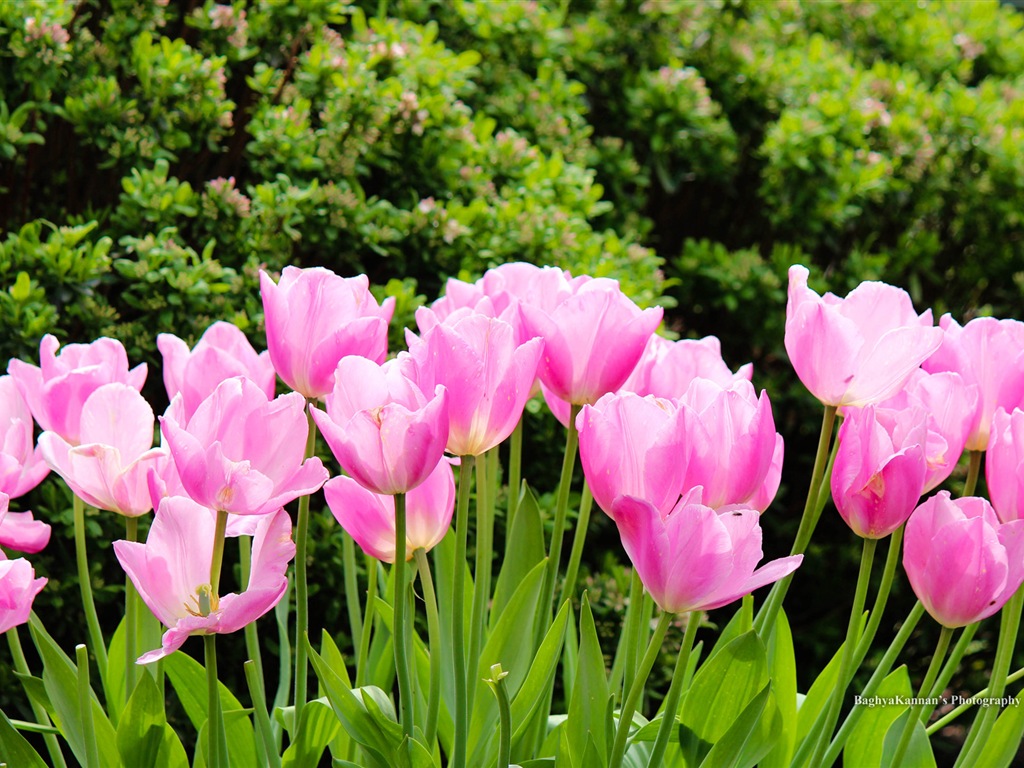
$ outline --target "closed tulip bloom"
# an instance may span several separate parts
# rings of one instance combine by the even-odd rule
[[[368,289],[369,282],[365,275],[343,278],[326,269],[286,267],[278,284],[262,271],[260,277],[269,352],[276,372],[289,387],[309,398],[321,398],[331,392],[335,370],[340,359],[348,355],[359,355],[378,363],[385,358],[387,350],[387,328],[394,310],[394,298],[389,298],[380,306]]]
[[[147,478],[150,471],[158,469],[168,458],[164,450],[152,447],[155,419],[151,408],[140,393],[127,384],[114,383],[101,386],[89,396],[82,408],[80,427],[80,444],[72,445],[55,432],[44,432],[38,439],[44,458],[52,469],[61,476],[76,495],[88,504],[129,517],[137,517],[150,511],[152,507]]]
[[[627,495],[614,501],[613,510],[623,545],[644,586],[655,602],[662,610],[674,613],[718,608],[792,573],[802,561],[801,554],[778,559],[757,567],[763,556],[758,510],[731,506],[718,512],[700,503],[700,488],[685,495],[667,515],[648,502]]]
[[[996,411],[992,421],[986,457],[986,480],[992,504],[1000,520],[1004,522],[1024,519],[1024,411],[1016,407],[1011,414],[1001,408]]]
[[[34,426],[32,415],[12,376],[0,376],[0,492],[13,497],[21,496],[36,487],[49,472],[49,468],[43,459],[41,451],[35,443],[33,432]]]
[[[521,344],[517,342],[514,328],[506,322],[479,314],[472,314],[435,326],[420,339],[409,333],[409,354],[401,358],[403,367],[422,391],[429,392],[440,386],[447,388],[449,425],[447,451],[456,456],[479,455],[499,444],[509,436],[519,421],[533,384],[543,346],[542,339],[535,338]]]
[[[103,337],[89,344],[69,344],[56,353],[60,345],[54,336],[47,334],[40,343],[40,368],[16,359],[11,360],[7,372],[13,377],[33,416],[43,430],[55,432],[72,445],[80,443],[79,424],[84,403],[95,390],[108,383],[124,383],[139,391],[145,382],[147,371],[145,363],[129,370],[126,351],[119,341]]]
[[[325,498],[335,518],[344,529],[367,554],[381,561],[393,563],[395,559],[395,496],[377,494],[364,488],[350,477],[338,476],[327,482],[324,487]],[[449,528],[455,504],[455,488],[453,472],[449,460],[443,458],[426,480],[408,493],[406,499],[407,522],[405,559],[409,560],[418,548],[429,551],[443,539]]]
[[[943,331],[933,326],[930,310],[917,316],[908,293],[898,288],[879,282],[863,282],[843,300],[830,293],[820,296],[807,287],[808,269],[795,264],[789,271],[789,290],[785,335],[785,344],[791,363],[804,386],[826,406],[861,406],[878,402],[894,394],[911,375],[941,344]]]
[[[326,399],[326,413],[312,408],[312,416],[344,470],[364,488],[380,494],[406,493],[425,481],[441,459],[448,439],[448,397],[444,386],[439,386],[428,396],[404,374],[397,359],[380,366],[365,358],[353,356],[344,358],[338,364],[335,388]]]
[[[587,483],[599,507],[611,516],[615,499],[620,496],[627,495],[646,500],[663,513],[670,511],[679,499],[685,472],[684,455],[687,443],[679,410],[673,402],[652,396],[642,397],[633,393],[621,392],[603,396],[593,405],[585,405],[577,418],[580,457]]]
[[[32,513],[28,511],[19,513],[9,511],[9,495],[0,492],[0,545],[18,551],[33,554],[39,552],[48,544],[52,528],[46,523],[34,520]]]
[[[1001,524],[990,503],[979,497],[952,498],[943,490],[922,503],[910,517],[905,530],[903,563],[913,590],[928,612],[943,626],[955,628],[979,621],[998,612],[1024,581],[1024,519]]]
[[[916,409],[889,411],[868,406],[862,409],[849,409],[839,432],[839,443],[831,480],[832,497],[841,516],[858,536],[871,539],[884,538],[904,524],[914,510],[923,491],[926,475],[925,443],[927,432],[925,424],[926,414]]]
[[[163,373],[165,388],[170,399],[181,393],[186,418],[190,418],[203,400],[224,380],[237,376],[245,376],[259,386],[270,400],[275,396],[276,375],[268,352],[257,354],[243,332],[233,324],[220,321],[210,325],[191,351],[185,342],[172,334],[164,333],[157,335],[157,346],[163,356]]]
[[[34,599],[47,582],[47,578],[36,578],[32,565],[25,558],[8,559],[0,552],[0,633],[21,625],[28,621]]]
[[[1024,323],[1014,320],[999,320],[987,317],[975,318],[962,327],[948,314],[939,319],[943,334],[941,347],[921,365],[928,372],[955,371],[968,383],[978,387],[978,401],[966,446],[967,450],[982,451],[987,447],[991,422],[996,410],[1001,407],[1009,412],[1024,402]]]
[[[271,399],[255,384],[245,377],[236,377],[221,383],[184,425],[169,417],[161,418],[161,427],[184,490],[194,500],[205,507],[237,514],[262,514],[273,512],[294,499],[317,491],[329,476],[318,457],[304,460],[308,429],[304,397],[295,392]]]
[[[642,395],[652,394],[660,397],[673,399],[682,397],[694,379],[699,378],[710,380],[722,387],[727,387],[735,380],[750,380],[752,376],[752,365],[748,363],[733,373],[722,359],[720,342],[714,335],[697,340],[686,339],[672,341],[654,334],[648,342],[641,357],[633,371],[622,386],[622,390],[632,391]]]
[[[417,326],[421,334],[426,334],[435,326],[441,323],[451,324],[468,315],[479,314],[488,317],[497,317],[499,313],[495,309],[494,304],[490,298],[484,294],[479,284],[468,283],[454,278],[448,278],[445,295],[434,302],[429,307],[423,306],[416,309],[415,316]],[[510,317],[514,312],[507,307],[502,319],[512,323]]]
[[[289,515],[282,509],[260,517],[253,540],[249,584],[243,592],[213,595],[210,582],[216,523],[212,511],[184,497],[166,499],[159,508],[145,543],[114,541],[115,554],[145,603],[168,630],[162,637],[162,647],[141,655],[137,663],[149,663],[169,655],[182,646],[189,635],[225,634],[237,631],[270,611],[287,591],[286,569],[295,552]]]

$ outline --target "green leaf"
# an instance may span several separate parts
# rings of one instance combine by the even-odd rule
[[[301,721],[297,736],[293,740],[284,754],[282,768],[316,768],[327,745],[341,730],[341,725],[326,699],[317,699],[307,703],[302,709]]]
[[[733,615],[719,634],[718,638],[708,657],[708,661],[735,639],[751,629],[753,620],[752,603],[748,601],[742,601],[739,608]]]
[[[568,711],[566,734],[570,758],[575,765],[602,766],[607,764],[607,735],[605,716],[609,695],[604,659],[597,635],[588,597],[585,592],[581,607],[579,661]]]
[[[541,514],[535,496],[524,480],[518,506],[511,530],[508,533],[507,544],[503,565],[496,581],[490,623],[491,632],[504,609],[523,580],[532,569],[545,558],[543,530]]]
[[[772,749],[781,731],[782,724],[770,685],[766,684],[764,688],[753,698],[729,729],[717,742],[702,763],[702,768],[750,768],[758,763],[762,757]]]
[[[126,670],[125,627],[125,621],[122,619],[110,640],[107,651],[108,655],[108,664],[106,685],[108,694],[107,703],[108,711],[118,719],[125,706],[125,674]]]
[[[885,735],[881,768],[936,768],[936,763],[928,737],[923,724],[919,721],[915,723],[913,734],[909,745],[903,758],[898,766],[892,765],[892,758],[902,734],[903,729],[908,717],[913,714],[911,710],[906,710],[898,719],[894,721]],[[978,765],[988,768],[987,764],[979,762]]]
[[[553,683],[564,640],[566,628],[571,616],[570,600],[566,599],[560,608],[533,658],[527,676],[517,694],[512,698],[511,707],[512,740],[514,744],[521,735],[539,706],[543,693],[549,690]]]
[[[802,743],[809,733],[817,720],[829,703],[838,676],[845,644],[840,646],[836,653],[819,675],[799,705],[797,723],[797,744]]]
[[[1024,707],[1019,702],[1010,705],[1000,714],[990,734],[978,759],[978,764],[991,768],[1008,768],[1011,764],[1019,751],[1024,733]]]
[[[870,765],[880,765],[883,751],[883,741],[878,735],[886,733],[892,725],[907,709],[906,705],[888,704],[868,707],[863,709],[859,719],[850,734],[844,747],[843,758],[844,764],[849,766]],[[872,699],[891,699],[895,697],[908,698],[913,695],[910,679],[905,664],[892,672],[881,682]]]
[[[166,722],[164,703],[159,690],[149,674],[141,674],[131,697],[119,723],[116,736],[118,749],[126,766],[160,766],[164,768],[188,768],[189,763],[185,750],[175,732]]]
[[[4,713],[0,710],[0,763],[13,768],[47,768],[47,764],[31,746],[27,740],[15,729]]]
[[[782,729],[779,740],[774,749],[759,762],[760,768],[788,768],[795,750],[797,731],[797,689],[796,666],[792,635],[784,610],[780,609],[773,629],[768,638],[767,650],[772,690],[781,720]]]

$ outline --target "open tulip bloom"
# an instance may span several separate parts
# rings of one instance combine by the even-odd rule
[[[34,599],[47,583],[47,578],[36,578],[34,569],[25,558],[8,559],[0,551],[0,632],[5,632],[28,621]]]
[[[13,378],[9,375],[0,376],[0,492],[16,497],[23,495],[37,486],[49,472],[40,448],[34,444],[33,435],[34,425],[31,413]]]

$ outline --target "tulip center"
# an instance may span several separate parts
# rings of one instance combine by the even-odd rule
[[[190,615],[198,617],[206,617],[219,610],[219,597],[214,593],[210,584],[204,584],[196,588],[196,594],[189,597],[189,601],[184,604],[185,609]]]

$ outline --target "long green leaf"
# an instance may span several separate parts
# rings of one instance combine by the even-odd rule
[[[512,738],[513,744],[521,736],[529,721],[539,706],[542,693],[547,690],[553,682],[565,635],[566,626],[571,619],[572,612],[568,598],[561,606],[535,655],[525,680],[511,703]]]
[[[25,738],[16,730],[4,713],[0,710],[0,766],[5,765],[9,768],[47,768],[46,764]]]
[[[880,765],[883,752],[883,741],[878,735],[886,733],[894,722],[908,709],[905,705],[888,704],[868,707],[863,713],[847,739],[843,754],[844,764],[849,766]],[[879,686],[873,699],[880,701],[885,700],[894,701],[896,697],[907,698],[913,696],[911,683],[906,666],[900,666],[886,677]]]
[[[1024,733],[1024,706],[1019,703],[1009,705],[999,716],[978,758],[978,764],[991,768],[1008,768],[1011,764],[1019,751]]]
[[[922,723],[916,721],[910,744],[898,767],[892,764],[892,758],[901,736],[908,716],[913,715],[912,711],[907,710],[890,727],[884,738],[883,755],[881,764],[882,768],[936,768],[936,763],[929,739]],[[989,768],[986,764],[978,762],[979,768]]]
[[[326,699],[315,699],[302,708],[301,720],[297,734],[283,756],[283,768],[316,768],[327,745],[341,730],[341,725]]]
[[[175,731],[166,723],[163,700],[155,683],[149,674],[141,674],[132,696],[122,714],[117,731],[117,747],[126,766],[159,766],[163,768],[188,768],[188,757]]]
[[[508,533],[508,545],[505,558],[496,581],[490,623],[492,632],[499,617],[526,576],[545,556],[542,517],[535,497],[529,486],[524,482],[512,528]]]
[[[751,768],[774,747],[780,733],[782,725],[769,683],[753,698],[729,729],[717,742],[702,763],[702,768]]]
[[[797,690],[796,663],[791,630],[784,610],[780,609],[773,629],[768,638],[767,651],[772,689],[782,726],[782,731],[776,747],[758,763],[761,768],[788,768],[795,749],[797,730]]]
[[[608,754],[607,745],[608,735],[605,718],[609,697],[609,690],[604,660],[587,596],[584,592],[580,621],[580,641],[578,665],[568,712],[569,717],[566,729],[566,741],[572,762],[577,765],[596,766],[606,766]]]

